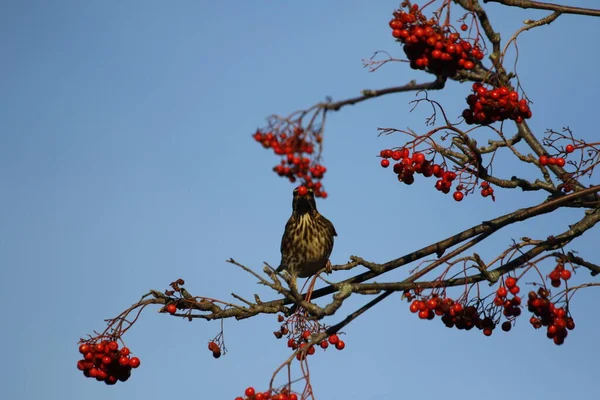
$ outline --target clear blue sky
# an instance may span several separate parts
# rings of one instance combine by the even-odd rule
[[[270,113],[286,114],[332,96],[336,99],[357,95],[360,90],[432,79],[399,63],[370,74],[360,64],[377,49],[402,54],[386,26],[398,1],[217,2],[199,1],[38,1],[4,2],[0,14],[0,191],[0,272],[3,321],[0,337],[4,346],[1,397],[8,399],[206,398],[232,399],[250,385],[263,389],[287,353],[284,342],[272,338],[278,325],[275,316],[224,322],[229,355],[215,361],[206,348],[206,342],[219,331],[219,323],[187,322],[148,311],[124,339],[143,362],[130,381],[111,387],[83,378],[76,368],[78,338],[103,327],[103,319],[116,315],[150,289],[164,290],[173,279],[184,278],[191,293],[229,300],[229,294],[271,296],[242,271],[224,262],[229,257],[261,270],[261,262],[278,263],[280,235],[291,210],[291,185],[269,171],[278,160],[254,143],[250,135]],[[562,347],[555,346],[522,318],[512,332],[485,338],[480,332],[447,330],[439,321],[420,322],[396,296],[345,329],[347,348],[341,352],[328,351],[313,358],[310,371],[318,399],[417,397],[424,398],[549,399],[597,399],[598,289],[578,293],[572,306],[577,326]],[[411,93],[374,100],[330,116],[325,138],[328,200],[318,202],[322,212],[334,222],[339,235],[332,257],[333,263],[344,263],[352,253],[381,263],[512,209],[542,201],[543,195],[497,190],[497,203],[473,196],[458,204],[433,189],[431,181],[418,180],[410,189],[397,183],[390,171],[382,171],[375,156],[384,147],[403,144],[400,137],[377,138],[377,127],[424,129],[425,110],[409,113]],[[569,125],[580,138],[597,139],[598,57],[595,38],[600,37],[600,20],[565,15],[549,26],[526,33],[519,42],[519,74],[533,103],[531,125],[537,132]],[[493,237],[479,252],[490,257],[508,246],[511,238],[544,236],[560,232],[582,214],[573,210],[526,223]],[[548,14],[514,9],[492,17],[505,40],[523,20]],[[445,92],[433,94],[453,116],[460,114],[468,88],[452,82]],[[598,228],[575,246],[585,258],[597,256]],[[355,296],[338,318],[368,299]],[[408,271],[391,272],[389,279],[402,280]],[[595,0],[579,0],[572,5],[599,6]],[[575,282],[590,278],[582,271]]]

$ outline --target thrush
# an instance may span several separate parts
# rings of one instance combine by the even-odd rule
[[[312,276],[327,266],[334,243],[334,238],[337,234],[332,223],[318,212],[313,191],[301,185],[293,191],[292,214],[285,227],[281,244],[281,261],[277,271],[279,272],[285,270],[290,274],[294,282],[297,277],[304,278]]]

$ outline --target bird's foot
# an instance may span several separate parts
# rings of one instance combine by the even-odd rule
[[[325,266],[325,273],[328,274],[332,273],[332,264],[330,260],[328,259]]]

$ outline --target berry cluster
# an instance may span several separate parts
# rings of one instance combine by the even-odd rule
[[[240,396],[235,398],[235,400],[298,400],[298,396],[296,393],[290,392],[286,389],[283,389],[277,393],[269,391],[265,392],[258,392],[252,387],[248,387],[245,391],[245,396],[243,397]]]
[[[309,340],[311,335],[311,331],[304,331],[301,336],[302,337],[298,340],[291,338],[288,339],[287,346],[293,350],[306,348],[306,351],[301,351],[296,354],[296,357],[299,361],[304,360],[307,355],[312,355],[315,353],[315,349],[314,345],[308,345]],[[327,340],[320,341],[319,346],[324,350],[328,348],[330,343],[332,345],[337,349],[342,351],[345,347],[345,342],[339,339],[338,335],[332,333]]]
[[[518,93],[504,86],[489,88],[484,87],[482,83],[474,83],[473,88],[474,94],[469,95],[466,100],[469,108],[464,110],[462,115],[468,125],[475,124],[487,125],[499,121],[510,119],[518,123],[533,116],[526,99],[519,99]]]
[[[551,156],[546,154],[541,155],[538,160],[540,165],[544,166],[549,165],[555,165],[562,168],[566,165],[566,157],[570,154],[574,152],[576,148],[573,144],[569,144],[564,147],[564,151],[560,152],[557,154]],[[573,186],[568,180],[558,187],[566,193],[567,193],[573,190]]]
[[[476,307],[472,305],[466,307],[450,298],[444,298],[435,295],[425,300],[413,300],[410,305],[410,311],[414,313],[418,313],[419,318],[431,320],[435,318],[436,315],[441,317],[442,322],[449,328],[455,327],[460,330],[470,330],[475,327],[483,331],[483,335],[490,336],[496,324],[491,318],[480,313]]]
[[[501,285],[497,290],[493,303],[498,307],[503,307],[503,315],[508,318],[517,317],[521,315],[521,298],[517,295],[520,291],[520,288],[517,284],[516,278],[512,277],[508,277],[505,281],[505,286]],[[511,321],[505,321],[502,325],[502,329],[507,332],[511,330],[512,326]],[[513,297],[509,299],[507,297],[510,293]]]
[[[403,49],[409,60],[411,68],[422,70],[427,69],[436,75],[455,76],[458,70],[470,70],[474,68],[477,61],[483,59],[484,55],[477,43],[472,44],[465,40],[461,39],[460,34],[452,31],[450,26],[441,27],[437,21],[433,19],[427,20],[417,6],[406,1],[401,4],[408,11],[398,10],[394,12],[394,17],[389,23],[393,37],[404,44]]]
[[[556,165],[560,167],[564,167],[566,164],[566,160],[562,157],[548,157],[547,155],[543,155],[539,157],[539,161],[540,165],[544,166],[549,165]]]
[[[312,335],[326,331],[324,327],[315,322],[312,326],[305,324],[298,324],[299,320],[292,316],[287,322],[283,323],[278,331],[273,332],[276,338],[280,339],[284,336],[288,337],[287,346],[293,350],[302,349],[296,355],[297,360],[304,360],[307,355],[313,355],[316,350],[313,344],[309,345],[310,340]],[[338,334],[332,334],[326,339],[317,344],[325,351],[331,343],[337,350],[343,350],[345,347],[345,342],[339,338]],[[284,316],[278,315],[278,322],[285,322]],[[294,324],[291,331],[287,324]]]
[[[425,177],[429,177],[433,176],[438,179],[435,184],[435,188],[445,194],[449,193],[453,182],[458,177],[455,172],[446,170],[445,168],[437,164],[433,164],[433,160],[427,160],[422,152],[414,152],[411,157],[410,152],[407,148],[401,148],[399,149],[385,149],[380,151],[381,160],[380,165],[384,168],[388,168],[391,164],[390,160],[397,161],[393,166],[393,170],[397,175],[397,180],[410,186],[415,180],[415,173],[421,174]],[[484,197],[493,196],[494,191],[488,182],[484,181],[481,185],[482,189],[480,194]],[[459,184],[454,192],[453,197],[456,201],[462,201],[464,197],[463,191],[465,188]]]
[[[124,382],[128,380],[131,374],[131,369],[139,367],[140,363],[140,359],[136,357],[130,357],[130,350],[126,347],[119,349],[119,344],[115,341],[108,341],[104,340],[98,343],[88,342],[81,343],[79,347],[79,351],[84,357],[77,362],[77,368],[83,372],[84,376],[105,382],[108,385],[113,385],[118,381]]]
[[[274,172],[280,176],[288,178],[293,184],[299,178],[303,185],[313,189],[316,197],[327,198],[327,192],[323,190],[321,180],[326,172],[326,168],[317,162],[313,162],[310,157],[314,152],[314,145],[311,141],[312,138],[319,144],[321,140],[321,136],[312,132],[308,132],[300,126],[297,126],[292,129],[288,129],[286,132],[270,131],[263,132],[258,129],[253,136],[256,141],[262,144],[264,148],[271,148],[275,154],[283,157],[280,163],[273,168]]]
[[[561,279],[567,282],[571,277],[571,271],[566,269],[563,263],[558,263],[551,273],[547,276],[551,281],[551,285],[556,288],[560,287],[561,283]]]
[[[562,307],[556,307],[554,303],[549,300],[550,292],[544,288],[539,288],[537,293],[533,291],[529,292],[528,299],[528,310],[535,315],[531,317],[530,322],[535,329],[539,329],[543,326],[547,327],[547,337],[553,340],[556,345],[562,345],[568,334],[568,330],[573,330],[575,325],[572,317],[568,316],[567,310]]]
[[[491,196],[493,200],[495,200],[494,195],[494,190],[490,185],[488,182],[485,181],[481,183],[481,195],[482,197],[486,197]]]
[[[210,341],[208,345],[208,349],[212,352],[214,358],[216,359],[220,358],[222,354],[221,349],[221,347],[214,341]]]
[[[381,165],[384,169],[390,166],[390,159],[397,161],[393,166],[393,171],[398,175],[397,180],[411,186],[415,179],[414,176],[415,173],[421,174],[426,177],[434,176],[438,178],[446,179],[449,183],[448,188],[444,193],[448,193],[451,185],[450,182],[456,178],[456,174],[453,172],[445,171],[444,168],[437,164],[432,164],[432,161],[425,159],[425,155],[420,152],[414,152],[411,157],[410,152],[406,147],[399,149],[387,149],[381,150],[380,155],[383,159],[381,161]],[[439,186],[436,183],[436,188]]]

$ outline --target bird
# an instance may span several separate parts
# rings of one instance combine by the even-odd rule
[[[296,283],[296,278],[306,278],[314,275],[319,271],[330,265],[329,260],[337,233],[332,223],[318,212],[313,190],[304,186],[299,186],[293,190],[292,214],[285,226],[280,248],[281,252],[281,261],[279,266],[275,271],[280,272],[285,271],[292,277],[292,281]]]

